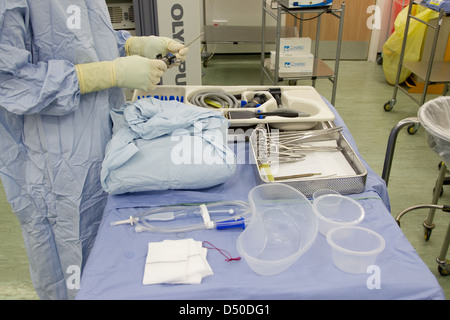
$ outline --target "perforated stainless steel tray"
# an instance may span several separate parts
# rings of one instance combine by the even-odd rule
[[[311,197],[315,191],[323,189],[331,189],[336,191],[343,195],[348,194],[355,194],[363,192],[365,188],[367,177],[367,170],[351,146],[342,134],[342,132],[335,132],[327,137],[323,137],[315,141],[328,140],[334,140],[341,149],[333,155],[326,152],[317,151],[315,155],[323,158],[321,163],[327,163],[331,168],[335,163],[339,157],[341,166],[344,158],[346,174],[340,174],[332,175],[328,174],[302,178],[295,178],[296,174],[294,172],[289,176],[285,175],[281,177],[274,176],[275,179],[271,180],[260,170],[260,164],[256,156],[257,152],[257,147],[254,142],[250,139],[250,151],[252,159],[255,162],[253,166],[256,177],[259,184],[281,183],[288,184],[303,193],[306,197]],[[323,122],[318,125],[318,129],[335,127],[334,122]],[[307,171],[311,172],[320,171],[320,168],[313,168],[309,167]],[[303,163],[298,161],[298,166],[301,175]]]

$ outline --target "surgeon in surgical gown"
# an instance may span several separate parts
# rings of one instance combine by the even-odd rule
[[[8,200],[20,222],[30,265],[30,275],[40,299],[73,299],[79,288],[80,275],[94,241],[107,197],[102,190],[99,176],[105,148],[113,132],[110,110],[121,106],[124,102],[123,88],[147,90],[154,88],[167,68],[164,62],[153,58],[158,54],[175,53],[182,62],[188,49],[176,41],[161,37],[132,37],[127,31],[113,31],[105,0],[0,0],[0,174]]]

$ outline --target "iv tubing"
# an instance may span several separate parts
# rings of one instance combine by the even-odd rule
[[[203,220],[203,224],[195,224],[187,226],[173,227],[163,228],[165,227],[155,227],[144,218],[152,214],[152,212],[161,213],[160,211],[166,210],[181,209],[179,208],[188,209],[193,207],[191,206],[171,206],[154,208],[130,217],[128,220],[124,220],[110,223],[113,226],[121,225],[125,224],[136,225],[135,230],[137,232],[141,232],[148,231],[158,233],[177,233],[205,229],[210,230],[216,228],[217,230],[235,227],[245,227],[245,224],[250,221],[252,212],[249,205],[243,201],[223,201],[195,206],[196,210],[200,210],[199,214]],[[211,213],[213,215],[215,206],[233,206],[241,208],[240,210],[231,209],[224,211],[231,215],[225,219],[215,220],[215,221],[211,219]],[[209,205],[211,209],[207,209]]]

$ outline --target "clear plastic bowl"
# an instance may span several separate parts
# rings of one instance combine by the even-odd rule
[[[375,264],[377,257],[385,248],[385,241],[383,237],[377,233],[369,229],[355,226],[347,226],[345,227],[339,227],[332,230],[327,234],[327,241],[332,249],[333,262],[336,267],[345,272],[353,274],[362,274],[367,272],[368,267]]]
[[[291,266],[295,261],[311,247],[317,237],[318,229],[317,219],[313,212],[311,203],[303,194],[292,187],[282,184],[259,185],[249,192],[249,199],[253,212],[252,220],[249,225],[239,237],[237,241],[237,250],[253,271],[261,275],[267,276],[281,273]]]
[[[318,218],[319,224],[319,231],[322,235],[326,236],[331,229],[342,226],[346,226],[357,225],[364,219],[365,213],[364,209],[357,201],[345,196],[334,194],[326,194],[314,199],[313,208],[314,212]]]

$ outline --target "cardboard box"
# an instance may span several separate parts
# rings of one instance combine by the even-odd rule
[[[314,54],[308,53],[310,54],[296,55],[290,55],[280,54],[279,67],[279,72],[282,73],[290,72],[305,73],[311,73],[313,70],[314,58]],[[274,70],[275,62],[275,58],[276,52],[271,52],[270,68]]]
[[[294,37],[290,38],[280,38],[280,54],[298,55],[309,54],[311,53],[311,38],[307,37]]]

